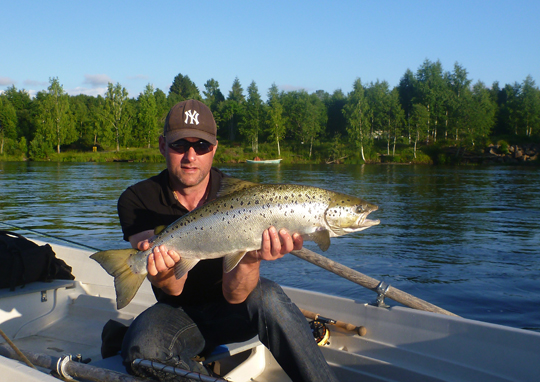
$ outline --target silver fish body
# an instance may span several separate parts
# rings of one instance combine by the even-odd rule
[[[118,257],[118,251],[104,251],[92,255],[115,279],[118,308],[126,306],[136,293],[131,285],[124,287],[117,278],[126,278],[128,273],[140,276],[146,275],[147,258],[155,246],[165,245],[169,249],[175,250],[181,255],[181,259],[174,268],[177,279],[181,277],[202,260],[224,257],[224,272],[230,272],[248,251],[260,249],[263,231],[273,225],[278,230],[285,228],[288,232],[301,234],[305,240],[314,240],[324,252],[330,246],[330,238],[366,229],[374,225],[379,224],[379,220],[370,220],[366,217],[378,207],[355,197],[310,186],[279,184],[273,185],[249,183],[232,178],[226,178],[220,197],[183,216],[167,227],[152,241],[150,249],[146,251],[130,250],[128,257],[123,261],[129,268],[129,272],[125,272],[125,264],[120,271],[118,265],[109,265],[111,257]]]

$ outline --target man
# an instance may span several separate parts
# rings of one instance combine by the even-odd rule
[[[199,354],[206,354],[220,344],[244,341],[258,335],[293,381],[331,381],[335,379],[314,340],[306,321],[296,306],[291,302],[278,285],[259,276],[260,260],[273,261],[294,249],[300,249],[303,243],[300,235],[269,228],[262,233],[261,250],[249,252],[231,272],[223,273],[222,259],[200,261],[187,275],[179,279],[174,276],[174,267],[182,255],[163,246],[155,248],[148,259],[147,270],[158,303],[139,315],[131,325],[124,339],[122,353],[127,368],[132,373],[161,380],[175,380],[173,376],[144,369],[132,370],[130,366],[132,359],[141,358],[203,373],[208,373],[200,364],[191,359]],[[158,175],[129,187],[121,196],[118,203],[118,211],[125,239],[135,248],[145,250],[149,248],[155,227],[170,224],[179,217],[215,198],[224,174],[211,165],[217,149],[216,126],[211,110],[200,101],[189,100],[176,104],[170,111],[165,122],[163,135],[159,139],[160,152],[166,159],[167,169]]]

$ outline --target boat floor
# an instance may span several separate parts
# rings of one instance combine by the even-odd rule
[[[80,356],[82,360],[90,360],[90,365],[124,373],[126,372],[120,355],[102,360],[101,353],[101,332],[109,318],[127,325],[147,306],[133,304],[128,312],[117,311],[112,299],[84,294],[80,294],[80,289],[74,281],[57,280],[51,283],[34,283],[16,291],[0,290],[1,307],[10,306],[5,302],[10,299],[29,300],[31,306],[35,306],[39,297],[41,304],[50,305],[41,312],[37,312],[33,318],[28,320],[29,312],[21,312],[19,308],[14,308],[6,315],[0,316],[0,323],[4,322],[6,329],[17,348],[24,351],[56,357],[61,357],[65,355]],[[268,358],[263,346],[257,338],[242,343],[229,344],[221,349],[219,353],[211,356],[205,363],[219,361],[219,374],[226,374],[243,361],[257,352],[257,357],[264,357],[265,372],[257,377],[249,380],[259,382],[290,381],[272,357]],[[17,325],[18,317],[26,317],[25,322]],[[38,380],[48,380],[47,375],[39,374]],[[64,299],[69,301],[66,307],[59,307]],[[10,313],[13,320],[6,321]],[[25,375],[24,381],[32,379]],[[24,365],[23,370],[27,373],[28,369]],[[67,300],[65,294],[72,294]],[[47,301],[42,301],[44,294]],[[0,338],[0,344],[4,343]],[[49,371],[39,368],[45,372]]]

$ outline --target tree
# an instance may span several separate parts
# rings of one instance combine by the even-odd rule
[[[258,153],[259,132],[260,133],[263,115],[263,104],[255,81],[252,81],[247,90],[248,94],[247,100],[245,103],[244,113],[242,123],[240,127],[240,131],[244,136],[250,140],[253,152]]]
[[[471,95],[471,101],[468,106],[469,112],[469,123],[467,131],[467,141],[470,141],[473,146],[481,140],[486,141],[494,124],[495,108],[495,104],[492,100],[489,91],[481,81],[478,81],[473,87]]]
[[[472,81],[467,78],[468,73],[464,68],[457,63],[455,63],[453,72],[446,75],[446,80],[448,91],[448,95],[445,100],[446,118],[445,139],[448,133],[453,134],[457,142],[460,136],[460,132],[464,127],[466,117],[465,113],[467,108],[467,103],[470,98],[470,85]]]
[[[269,137],[271,139],[275,139],[277,146],[278,152],[278,156],[281,157],[280,142],[285,136],[286,131],[285,118],[283,115],[283,106],[280,100],[280,96],[281,96],[275,83],[273,83],[268,92],[268,106],[267,121]]]
[[[205,97],[205,103],[211,110],[214,114],[218,110],[219,104],[225,100],[225,98],[220,90],[219,86],[219,82],[212,78],[207,81],[204,85],[206,90],[203,93]]]
[[[393,148],[392,155],[395,156],[396,141],[399,134],[401,134],[401,130],[403,123],[405,119],[405,115],[399,101],[399,92],[397,87],[390,92],[389,97],[389,110],[388,120],[389,125],[390,137],[388,141],[387,151],[388,153],[390,139],[393,139]]]
[[[158,112],[156,100],[155,98],[153,85],[147,84],[143,93],[139,94],[138,103],[139,109],[138,116],[139,124],[137,125],[138,129],[138,135],[141,141],[145,143],[148,148],[151,148],[151,143],[156,141],[159,135],[158,118]]]
[[[409,145],[411,141],[411,137],[410,118],[411,118],[413,102],[416,94],[415,94],[417,85],[415,77],[413,73],[409,68],[407,70],[401,79],[398,88],[399,96],[399,100],[404,111],[407,124],[407,132],[409,143]]]
[[[60,84],[58,78],[50,78],[50,85],[47,92],[39,104],[39,108],[40,112],[38,118],[40,122],[38,130],[39,139],[43,139],[45,142],[54,144],[59,155],[61,151],[61,145],[74,142],[77,138],[76,131],[69,108],[69,97]]]
[[[356,146],[360,148],[361,157],[364,162],[366,161],[364,151],[364,146],[370,139],[370,111],[368,102],[365,96],[365,90],[359,78],[353,83],[353,90],[348,95],[348,99],[346,105],[344,106],[343,113],[347,122],[347,131],[351,140]]]
[[[242,116],[244,111],[243,104],[245,102],[245,98],[243,94],[243,89],[238,78],[236,76],[228,95],[227,100],[221,103],[219,109],[220,120],[228,129],[228,136],[230,141],[234,141],[236,136],[236,132],[238,128],[238,123],[242,120]]]
[[[17,118],[16,111],[14,107],[8,99],[4,96],[0,96],[0,155],[4,154],[4,148],[5,140],[10,139],[17,140],[17,133],[16,129],[17,123]]]
[[[310,159],[313,151],[313,145],[315,138],[319,135],[327,121],[326,111],[324,105],[320,99],[315,93],[311,97],[305,90],[288,92],[283,99],[285,112],[290,131],[297,136],[302,144],[306,142],[310,142],[309,155]]]
[[[414,136],[414,148],[413,150],[414,154],[414,158],[416,158],[417,145],[420,140],[424,138],[424,133],[426,135],[429,118],[429,114],[426,107],[420,103],[416,103],[412,105],[411,118],[411,125],[413,126]]]
[[[128,91],[118,83],[115,85],[108,83],[108,87],[105,99],[106,99],[104,117],[106,122],[113,134],[113,138],[116,144],[116,151],[120,152],[120,142],[124,143],[131,132],[131,127],[129,123],[131,119],[131,111],[128,102]]]
[[[430,135],[435,142],[437,138],[438,122],[445,113],[444,105],[445,89],[445,84],[442,67],[440,60],[434,63],[426,59],[417,72],[416,76],[418,97],[416,102],[419,102],[426,106],[429,116],[426,139],[429,144]]]
[[[535,86],[535,82],[529,74],[523,82],[521,88],[521,98],[520,96],[523,122],[525,129],[525,135],[529,137],[533,135],[533,127],[538,132],[540,132],[540,90]]]
[[[187,75],[185,76],[179,73],[174,79],[172,85],[170,86],[168,98],[169,98],[169,105],[172,106],[177,103],[185,100],[192,99],[201,100],[201,96],[197,87],[190,79]]]
[[[38,113],[37,107],[37,103],[33,102],[29,94],[25,89],[17,90],[14,85],[7,88],[3,94],[11,103],[15,108],[17,116],[17,130],[18,136],[24,136],[27,142],[32,141],[37,129],[36,117]]]
[[[335,137],[337,133],[341,136],[346,134],[346,121],[342,111],[345,105],[347,100],[345,95],[341,89],[336,89],[333,93],[325,103],[326,105],[328,118],[327,127],[327,135]]]

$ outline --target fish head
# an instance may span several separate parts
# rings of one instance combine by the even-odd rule
[[[325,220],[331,237],[341,236],[349,233],[361,231],[368,228],[379,224],[380,220],[371,220],[366,218],[370,213],[377,210],[378,206],[369,203],[359,198],[337,193],[330,198],[330,202],[325,212]]]

